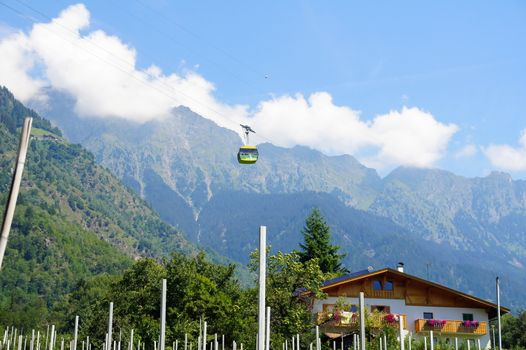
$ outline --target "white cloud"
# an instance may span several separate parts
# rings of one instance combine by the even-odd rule
[[[45,97],[40,90],[45,86],[45,82],[37,78],[30,77],[29,73],[35,66],[36,62],[36,58],[32,49],[31,42],[24,33],[18,32],[9,35],[0,42],[0,84],[7,85],[19,100],[26,102],[31,99],[42,101]]]
[[[404,108],[400,111],[393,111],[376,117],[371,121],[361,120],[359,113],[347,107],[335,105],[329,93],[314,93],[307,100],[303,95],[285,96],[262,102],[250,123],[265,135],[272,135],[272,142],[287,147],[298,144],[307,145],[330,154],[355,153],[365,148],[373,147],[376,151],[375,155],[360,159],[370,166],[381,167],[401,164],[422,167],[428,167],[442,157],[452,136],[458,129],[456,125],[450,124],[446,125],[436,121],[432,115],[417,108]]]
[[[137,51],[116,37],[99,30],[89,32],[90,14],[84,5],[78,4],[66,8],[59,16],[48,23],[35,24],[29,33],[14,33],[0,40],[0,83],[11,89],[18,98],[25,102],[31,99],[45,100],[44,87],[48,86],[66,92],[75,98],[75,110],[79,115],[95,117],[119,117],[141,122],[166,116],[174,106],[185,105],[220,125],[239,131],[239,122],[250,123],[266,140],[282,146],[306,145],[329,154],[357,154],[361,160],[372,166],[385,167],[394,165],[431,166],[445,154],[449,140],[458,129],[456,125],[440,123],[429,113],[417,108],[406,108],[377,116],[371,121],[362,120],[359,113],[349,107],[335,105],[330,94],[321,91],[306,97],[300,94],[293,96],[278,96],[259,103],[253,112],[245,105],[228,105],[214,97],[215,85],[194,71],[188,71],[180,75],[175,73],[167,74],[154,65],[142,70],[136,66]],[[35,67],[39,67],[39,78],[34,75]]]
[[[467,144],[454,154],[454,158],[459,159],[466,158],[474,156],[477,152],[477,147],[473,144]]]
[[[66,8],[59,16],[48,23],[35,24],[29,34],[19,33],[8,37],[0,42],[0,56],[5,57],[0,65],[0,82],[12,89],[16,96],[25,102],[32,98],[40,98],[45,84],[42,80],[32,79],[28,73],[34,65],[36,60],[42,65],[47,84],[55,89],[67,92],[75,98],[76,103],[75,108],[77,113],[83,116],[106,117],[119,117],[141,122],[166,116],[173,107],[181,104],[188,106],[198,113],[214,117],[219,124],[226,126],[233,124],[222,115],[231,115],[235,117],[245,112],[246,107],[224,105],[213,98],[214,85],[192,71],[182,76],[176,74],[164,75],[160,69],[153,65],[143,70],[136,68],[136,51],[117,38],[99,30],[82,35],[80,31],[89,28],[90,14],[84,5],[78,4]]]
[[[507,145],[490,145],[484,149],[484,153],[493,165],[503,170],[514,171],[526,171],[526,129],[524,129],[521,134],[518,147],[514,147]]]

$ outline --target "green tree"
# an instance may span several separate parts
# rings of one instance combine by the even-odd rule
[[[306,219],[305,226],[303,230],[304,243],[300,243],[301,250],[298,254],[302,263],[316,258],[323,273],[340,274],[348,272],[346,268],[342,266],[342,260],[347,254],[338,254],[339,246],[331,244],[331,237],[330,228],[326,222],[319,209],[314,208]]]
[[[159,337],[161,278],[167,278],[167,320],[166,337],[168,345],[177,339],[182,340],[187,332],[189,341],[195,345],[197,339],[200,319],[208,321],[208,334],[224,334],[226,343],[230,343],[234,340],[246,344],[257,331],[256,316],[256,299],[251,297],[252,291],[243,290],[234,275],[235,270],[233,265],[224,266],[209,262],[203,252],[193,256],[187,256],[181,253],[173,253],[171,259],[161,262],[151,259],[140,259],[122,275],[114,279],[107,278],[103,280],[98,277],[88,281],[82,281],[78,289],[66,299],[71,305],[64,308],[69,311],[66,319],[74,319],[74,315],[80,315],[83,324],[81,332],[82,337],[89,335],[98,347],[106,331],[108,315],[108,306],[110,301],[114,303],[114,328],[116,333],[122,331],[122,337],[127,338],[131,329],[135,330],[135,338],[150,344]],[[67,325],[69,333],[72,325]]]
[[[508,349],[526,349],[526,310],[523,310],[517,317],[512,314],[507,314],[502,317],[502,342],[503,348]]]
[[[267,290],[272,292],[266,294],[266,303],[271,309],[271,348],[280,348],[285,339],[290,339],[294,335],[299,334],[303,347],[308,347],[309,342],[313,340],[312,330],[315,325],[315,321],[312,316],[311,307],[314,298],[324,299],[326,295],[320,289],[322,283],[327,277],[321,270],[316,259],[312,259],[305,262],[301,261],[298,252],[284,253],[280,252],[267,258]],[[259,252],[254,252],[251,257],[250,267],[253,272],[257,272],[258,266]],[[257,290],[253,289],[254,293],[253,299],[257,304]]]

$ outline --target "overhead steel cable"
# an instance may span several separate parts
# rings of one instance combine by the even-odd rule
[[[145,7],[149,8],[153,12],[154,12],[159,16],[165,19],[168,23],[173,24],[178,27],[182,30],[196,38],[206,43],[206,40],[198,34],[172,19],[167,17],[164,13],[157,10],[145,3],[140,0],[135,0],[135,2],[140,4]],[[216,51],[220,52],[233,61],[243,66],[248,70],[252,71],[254,73],[258,76],[264,78],[268,75],[263,73],[255,69],[249,65],[245,62],[239,59],[224,49],[212,43],[208,43],[208,45],[216,50]]]
[[[172,91],[161,89],[154,85],[148,83],[152,81],[141,79],[134,74],[131,74],[129,70],[124,69],[118,65],[98,55],[92,51],[62,36],[46,26],[41,26],[47,31],[66,41],[96,58],[118,70],[147,87],[153,89],[167,97],[178,104],[182,104],[180,100],[172,95],[173,92],[177,93],[183,96],[201,106],[235,124],[239,124],[239,120],[233,120],[232,118],[217,110],[179,90],[161,80],[156,76],[146,71],[137,71],[140,73],[146,75],[163,86]],[[62,29],[74,34],[78,38],[91,44],[103,50],[111,56],[121,59],[112,52],[82,36],[76,31],[60,25]],[[15,13],[19,16],[36,24],[40,24],[37,19],[24,13],[0,0],[0,4]],[[129,67],[136,71],[135,65],[134,65],[124,60]],[[271,143],[271,140],[260,134],[261,138]],[[25,5],[29,8],[38,13],[36,9],[26,4]],[[40,12],[39,14],[50,19],[50,17]],[[22,3],[20,0],[16,0],[17,2]]]
[[[250,87],[254,88],[259,89],[256,85],[242,77],[234,71],[230,69],[227,65],[219,63],[218,61],[209,58],[201,54],[195,49],[188,45],[186,45],[180,41],[172,34],[168,32],[161,30],[155,23],[153,24],[148,23],[141,17],[136,15],[129,11],[124,11],[131,17],[138,21],[143,23],[148,29],[153,30],[157,33],[165,36],[177,45],[200,56],[200,58],[209,63],[213,66],[217,66],[221,70],[217,70],[222,73],[226,73],[240,82]]]

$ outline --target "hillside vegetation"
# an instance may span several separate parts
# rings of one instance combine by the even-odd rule
[[[22,324],[29,326],[41,323],[53,316],[54,309],[61,304],[61,297],[72,290],[81,279],[100,274],[112,274],[120,272],[131,265],[134,258],[140,256],[163,256],[173,251],[194,252],[195,248],[173,227],[163,222],[147,204],[105,169],[95,163],[93,155],[78,145],[73,145],[64,141],[44,140],[33,137],[30,143],[17,208],[0,278],[0,324]],[[16,101],[10,92],[3,87],[0,91],[0,205],[3,212],[7,198],[19,140],[18,131],[25,116],[31,116],[38,135],[49,133],[60,137],[61,132],[49,122]]]

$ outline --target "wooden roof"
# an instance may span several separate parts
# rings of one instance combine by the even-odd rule
[[[451,295],[456,299],[464,302],[471,307],[476,307],[486,309],[488,312],[490,319],[497,316],[497,305],[491,302],[445,286],[393,269],[387,268],[375,271],[368,271],[366,270],[324,282],[321,288],[321,290],[326,292],[339,290],[338,286],[343,286],[348,284],[352,284],[365,279],[370,279],[373,277],[382,277],[386,275],[390,278],[395,278],[398,280],[409,280],[425,286],[439,290],[441,293]],[[501,306],[500,310],[501,314],[511,312],[508,308]]]

